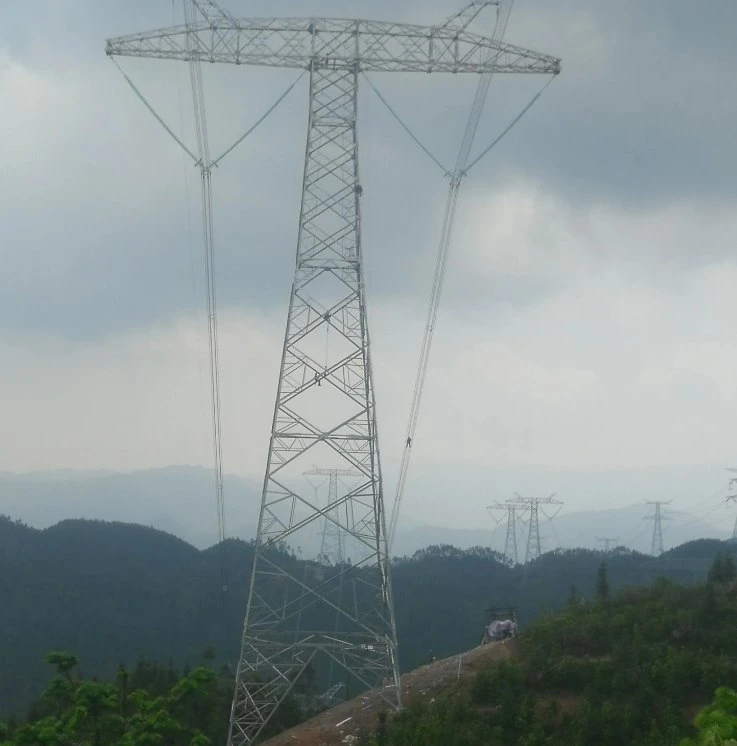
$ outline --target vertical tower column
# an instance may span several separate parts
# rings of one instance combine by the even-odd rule
[[[654,505],[654,514],[646,516],[646,520],[654,520],[651,544],[651,554],[654,556],[660,556],[664,550],[662,524],[663,520],[670,520],[669,516],[664,514],[662,507],[669,505],[672,501],[650,501],[645,504]]]
[[[384,685],[383,693],[390,705],[399,706],[396,636],[388,562],[385,521],[365,299],[361,265],[360,200],[357,136],[357,66],[328,63],[311,62],[309,123],[296,262],[263,493],[252,575],[232,712],[229,743],[233,746],[252,743],[307,665],[314,661],[318,681],[322,671],[320,659],[340,665],[345,673],[345,682],[352,692]],[[293,551],[313,542],[327,520],[343,539],[343,558],[298,568]],[[314,462],[357,472],[350,486],[336,483],[325,506],[317,505],[304,470]]]
[[[526,563],[538,558],[542,555],[539,528],[539,504],[537,500],[533,498],[530,502],[530,521],[528,539],[526,553]]]
[[[343,551],[343,538],[340,531],[340,517],[331,519],[327,515],[323,522],[323,528],[318,562],[325,564],[335,564],[342,565],[345,559]],[[333,468],[329,473],[328,496],[328,507],[337,503],[339,470]]]
[[[505,558],[510,565],[515,566],[518,564],[518,558],[516,534],[516,506],[507,506],[507,525],[504,554]]]

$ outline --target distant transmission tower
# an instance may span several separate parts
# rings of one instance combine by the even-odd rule
[[[303,472],[305,476],[328,476],[328,496],[324,511],[325,511],[318,562],[323,565],[341,566],[345,560],[344,545],[344,537],[340,527],[348,522],[348,516],[342,515],[348,507],[348,503],[339,501],[338,477],[359,477],[363,476],[362,472],[354,469],[329,469],[313,467],[310,471]]]
[[[504,557],[507,563],[513,566],[518,564],[518,555],[516,529],[516,524],[517,506],[497,502],[487,507],[487,511],[498,526],[505,516],[497,517],[496,513],[501,513],[506,514],[506,532],[504,553]]]
[[[108,40],[106,54],[188,61],[196,78],[200,62],[291,68],[309,73],[309,117],[296,257],[243,635],[230,723],[229,746],[252,745],[316,654],[342,665],[355,687],[379,688],[388,707],[400,706],[396,632],[392,597],[363,269],[363,246],[360,233],[362,185],[359,176],[357,123],[359,78],[362,73],[512,73],[556,75],[561,69],[558,59],[473,33],[456,21],[434,26],[330,18],[236,19],[211,0],[191,0],[201,16],[182,25]],[[294,545],[326,518],[337,521],[352,560],[334,571],[305,578],[283,545]],[[329,516],[307,492],[303,471],[316,461],[362,472],[355,487],[339,491]],[[340,633],[333,633],[334,612],[341,614]],[[303,623],[311,628],[297,628],[300,612]]]
[[[328,469],[313,467],[310,471],[304,472],[304,476],[328,476],[328,497],[324,508],[325,514],[317,563],[324,568],[342,568],[346,560],[345,551],[345,539],[341,527],[349,522],[349,517],[343,514],[349,503],[339,501],[339,485],[338,481],[340,477],[363,477],[362,473],[354,469]],[[328,679],[328,691],[321,696],[326,703],[332,702],[343,687],[345,682],[335,682],[335,661],[331,658],[329,662]],[[336,610],[333,633],[337,636],[340,630],[341,620],[340,610]],[[336,595],[338,602],[343,603],[344,584],[339,589]]]
[[[523,497],[515,493],[516,497],[506,501],[506,504],[517,508],[519,512],[528,512],[527,520],[529,528],[525,559],[526,563],[540,557],[542,553],[539,525],[539,513],[542,512],[545,518],[550,522],[555,517],[563,505],[563,501],[557,498],[555,494],[545,498],[535,497]],[[552,514],[547,514],[542,506],[557,506]]]
[[[596,541],[603,544],[605,553],[609,553],[611,546],[616,546],[615,542],[619,541],[619,537],[596,537]]]
[[[616,546],[616,542],[619,541],[619,537],[596,537],[596,541],[601,544],[603,544],[605,554],[609,552],[612,546]]]
[[[653,520],[653,531],[651,543],[651,555],[658,556],[662,554],[664,550],[663,540],[662,525],[662,520],[669,520],[671,519],[662,512],[662,507],[670,504],[672,501],[649,501],[645,504],[654,506],[654,510],[653,514],[646,516],[644,520]]]

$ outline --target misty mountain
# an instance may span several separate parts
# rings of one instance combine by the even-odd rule
[[[101,471],[88,472],[70,470],[21,474],[0,473],[0,514],[9,515],[42,530],[63,520],[81,518],[142,524],[173,534],[199,548],[205,548],[218,542],[213,471],[201,467],[171,466],[166,468],[128,473]],[[248,540],[255,536],[260,496],[260,485],[243,478],[227,474],[224,479],[224,490],[228,497],[226,517],[229,535]]]
[[[166,468],[128,473],[105,471],[84,472],[68,470],[22,474],[0,473],[0,512],[21,520],[31,526],[43,529],[63,520],[81,518],[142,524],[170,533],[203,550],[218,542],[213,471],[201,467],[171,466]],[[653,523],[642,519],[649,511],[643,503],[624,508],[560,513],[551,523],[541,517],[541,538],[543,551],[564,547],[600,548],[597,537],[618,538],[617,543],[649,554]],[[452,528],[419,523],[406,516],[401,517],[392,553],[401,557],[433,544],[449,544],[463,549],[483,545],[503,552],[506,525],[495,526],[493,520],[483,510],[479,529]],[[226,533],[229,537],[249,540],[255,536],[261,491],[261,482],[226,474],[224,488],[226,499]],[[665,549],[702,537],[726,539],[730,532],[686,513],[678,513],[662,524]],[[302,558],[314,557],[320,546],[320,533],[317,527],[312,538],[294,549]],[[518,557],[524,560],[528,528],[520,521],[517,526]]]

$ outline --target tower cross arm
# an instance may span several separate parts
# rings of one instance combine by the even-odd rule
[[[335,69],[356,67],[365,72],[527,73],[536,74],[559,74],[560,59],[449,26],[424,26],[356,20],[301,18],[283,19],[216,19],[109,39],[105,48],[108,55],[222,63],[305,69],[313,65]]]
[[[314,467],[310,470],[304,472],[304,476],[331,476],[331,475],[348,477],[353,476],[364,476],[364,473],[355,469],[323,468]]]

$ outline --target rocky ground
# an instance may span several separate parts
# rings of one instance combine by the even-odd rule
[[[264,746],[335,746],[355,743],[361,730],[373,730],[377,727],[379,714],[388,707],[379,690],[373,690],[322,713],[307,721],[265,742]],[[492,662],[506,659],[515,654],[516,640],[507,640],[478,647],[464,653],[423,666],[401,676],[402,704],[409,704],[419,698],[430,699],[456,685],[473,677],[477,671],[486,667]]]

